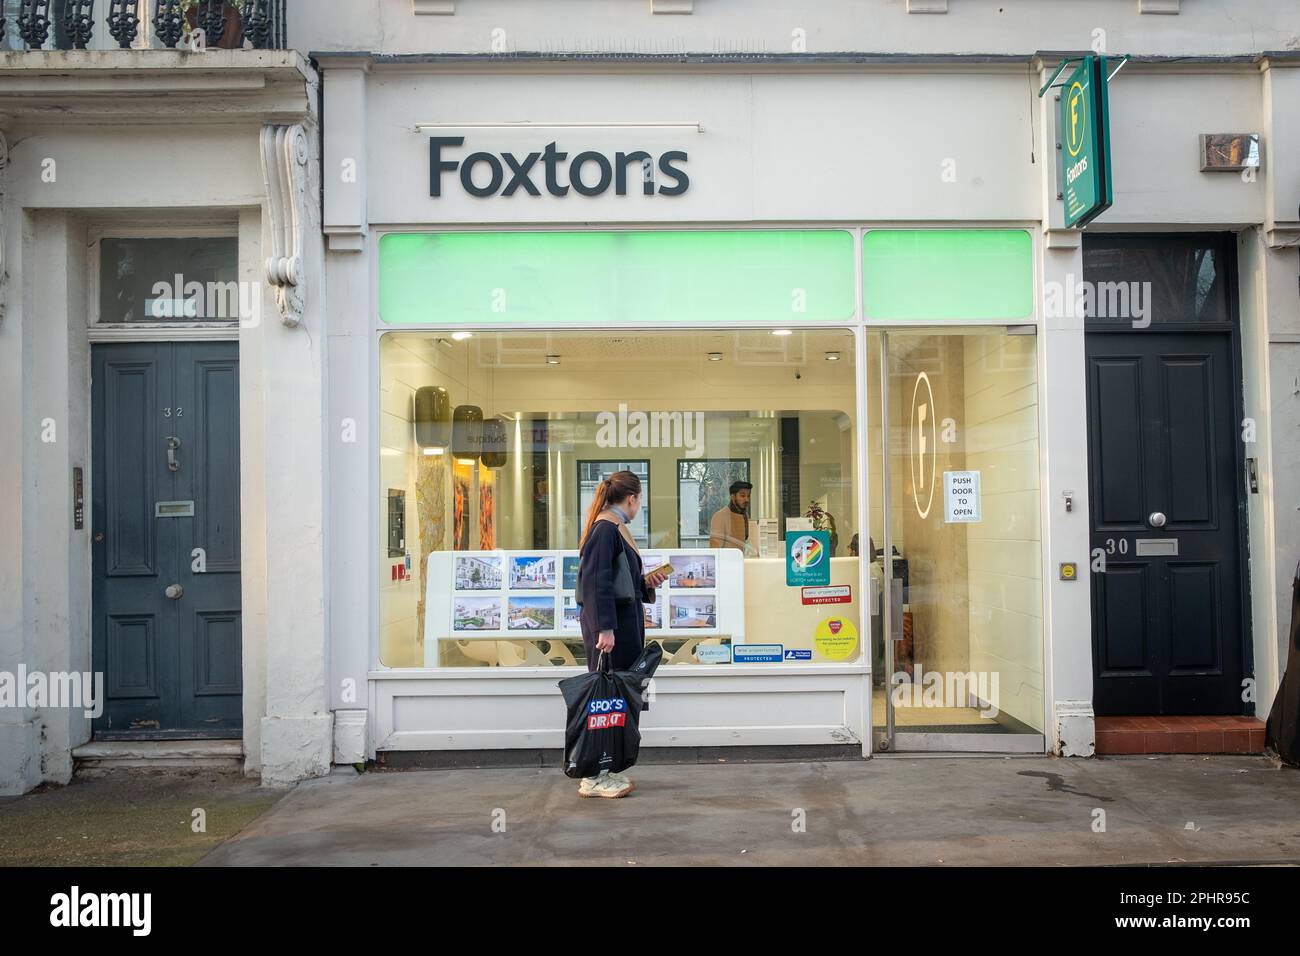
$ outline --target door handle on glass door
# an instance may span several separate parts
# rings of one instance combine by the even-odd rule
[[[168,467],[171,472],[178,472],[180,469],[180,464],[176,456],[176,452],[182,444],[178,437],[170,436],[166,438]]]

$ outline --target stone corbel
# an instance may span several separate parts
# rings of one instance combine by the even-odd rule
[[[307,183],[308,144],[304,128],[297,124],[289,126],[265,126],[261,133],[262,162],[270,218],[272,253],[266,260],[266,281],[275,287],[282,324],[297,327],[302,321],[305,303],[303,267],[304,229]]]
[[[8,143],[4,133],[0,130],[0,324],[6,316],[8,278],[5,251],[5,230],[4,201],[5,192],[4,185],[6,168],[8,164]]]

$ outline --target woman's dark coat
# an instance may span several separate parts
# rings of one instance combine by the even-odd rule
[[[615,522],[596,520],[581,551],[577,599],[581,606],[580,620],[589,671],[595,669],[598,655],[596,642],[601,630],[614,630],[615,643],[611,662],[614,670],[628,669],[643,649],[645,632],[643,603],[655,600],[654,589],[645,586],[642,562],[637,549],[626,541]],[[614,586],[617,556],[625,553],[635,590],[639,591],[641,599],[622,603],[616,602]]]

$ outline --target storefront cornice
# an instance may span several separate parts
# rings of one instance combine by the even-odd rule
[[[315,122],[318,76],[304,57],[296,51],[217,50],[199,54],[177,51],[33,51],[0,53],[0,113],[11,120],[48,122],[174,124],[190,121],[211,124],[226,121],[255,121],[261,123]]]
[[[852,68],[868,71],[1019,72],[1055,64],[1064,58],[1079,56],[1092,51],[1040,51],[1024,54],[854,53],[716,53],[658,54],[521,52],[506,54],[468,53],[388,54],[357,51],[313,51],[310,57],[321,70],[364,68],[372,72],[413,71],[444,72],[530,72],[538,70],[603,72],[633,67],[650,69],[743,72],[804,70],[814,72],[841,71]],[[1171,68],[1195,72],[1216,71],[1254,71],[1267,66],[1300,66],[1300,50],[1224,56],[1188,56],[1130,55],[1129,68],[1166,72]]]

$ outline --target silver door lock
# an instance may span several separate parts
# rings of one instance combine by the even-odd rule
[[[1151,513],[1147,519],[1152,528],[1159,528],[1165,526],[1167,519],[1164,513],[1157,511]]]
[[[173,583],[165,588],[164,592],[166,597],[172,600],[177,600],[183,595],[184,591],[183,586],[177,583]]]

